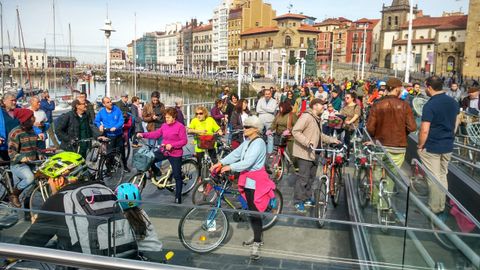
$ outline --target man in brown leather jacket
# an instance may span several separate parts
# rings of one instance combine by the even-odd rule
[[[405,158],[407,143],[407,137],[410,132],[414,132],[417,128],[411,107],[408,103],[398,98],[403,89],[402,82],[396,78],[390,78],[387,82],[387,95],[380,101],[371,108],[367,122],[367,131],[373,139],[380,142],[385,148],[388,155],[397,168],[401,168]],[[388,178],[387,190],[392,192],[394,184],[392,180]],[[385,156],[384,162],[393,170],[395,169]],[[374,191],[372,201],[374,203],[375,196],[379,193]],[[381,201],[379,207],[383,207]],[[381,177],[375,177],[377,180]]]

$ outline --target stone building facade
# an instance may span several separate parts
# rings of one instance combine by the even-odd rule
[[[473,77],[477,78],[480,77],[480,0],[470,0],[469,11],[467,26],[467,31],[465,45],[465,49],[463,65],[463,75],[467,77]]]

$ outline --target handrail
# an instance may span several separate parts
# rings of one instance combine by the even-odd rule
[[[120,269],[125,270],[135,270],[139,269],[150,270],[192,269],[199,269],[201,268],[196,268],[163,264],[133,260],[109,257],[72,252],[62,250],[58,250],[14,244],[0,243],[0,256],[5,257],[37,262],[37,261],[50,264],[81,268],[104,270],[116,270]]]

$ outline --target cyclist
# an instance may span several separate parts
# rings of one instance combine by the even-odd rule
[[[18,108],[14,110],[14,116],[19,120],[20,125],[12,130],[9,135],[8,142],[8,152],[11,162],[11,169],[14,181],[17,182],[10,197],[10,202],[16,207],[21,207],[19,196],[25,188],[26,189],[34,180],[34,176],[27,162],[38,159],[37,150],[39,138],[35,133],[33,127],[35,120],[33,111],[26,109],[20,109]]]
[[[199,169],[201,172],[201,162],[204,156],[204,150],[199,147],[200,141],[199,136],[206,135],[211,135],[217,133],[222,136],[223,134],[220,128],[213,118],[208,116],[208,111],[205,107],[201,106],[196,108],[195,113],[196,117],[193,119],[191,121],[188,128],[188,133],[196,135],[194,140],[195,146],[195,151],[197,158]],[[213,163],[217,163],[217,158],[216,149],[214,148],[212,149],[206,150],[211,158]]]
[[[311,147],[320,149],[322,142],[330,144],[340,144],[340,142],[335,138],[324,135],[321,131],[321,121],[320,116],[323,112],[324,108],[320,99],[313,99],[310,103],[310,109],[303,113],[294,126],[292,132],[294,139],[293,156],[297,158],[298,166],[299,170],[298,177],[295,184],[294,191],[295,208],[300,212],[305,212],[305,205],[311,206],[315,203],[311,199],[312,195],[311,188],[313,181],[315,178],[318,164],[315,152],[311,150]]]
[[[151,166],[155,178],[161,175],[161,171],[155,164],[155,163],[168,159],[172,167],[172,173],[176,183],[176,188],[175,203],[181,204],[182,200],[181,196],[182,192],[183,182],[181,169],[183,152],[183,148],[187,143],[187,139],[185,126],[176,121],[177,112],[175,108],[168,107],[165,111],[165,123],[158,129],[152,132],[138,133],[137,137],[157,140],[157,139],[162,138],[162,144],[159,149],[155,152],[155,160]]]
[[[291,155],[293,148],[293,139],[291,135],[291,131],[293,127],[298,119],[297,115],[292,111],[292,107],[288,101],[279,103],[279,112],[275,118],[270,128],[267,132],[267,135],[271,135],[273,131],[277,136],[284,136],[287,140],[287,145],[288,151]]]
[[[159,254],[162,250],[163,245],[157,236],[156,231],[149,217],[145,211],[140,208],[141,202],[141,195],[137,185],[130,183],[123,183],[116,188],[115,192],[118,200],[125,200],[129,202],[119,202],[119,205],[122,210],[125,217],[128,221],[134,232],[137,240],[138,249],[141,256],[145,258],[149,261],[155,261],[156,258],[160,262],[161,255]],[[166,119],[168,125],[168,114],[167,112]]]
[[[87,104],[77,99],[72,102],[72,110],[61,115],[56,122],[55,128],[55,132],[61,143],[60,148],[66,151],[76,151],[74,143],[78,139],[85,139],[93,137],[97,137],[100,135],[98,129],[93,125],[93,121],[87,111]],[[81,142],[79,152],[85,159],[89,144],[86,142]]]
[[[266,156],[266,147],[265,142],[259,137],[265,125],[257,116],[249,116],[244,122],[244,133],[246,140],[236,149],[219,162],[210,168],[211,172],[216,172],[221,168],[220,172],[223,173],[229,171],[240,172],[238,183],[239,191],[246,200],[250,211],[254,211],[265,212],[270,201],[274,196],[273,190],[275,189],[275,184],[270,179],[264,167]],[[243,242],[243,246],[251,246],[251,257],[254,261],[260,258],[260,246],[263,245],[262,238],[262,217],[259,215],[251,215],[250,220],[254,235],[253,239]]]
[[[105,255],[108,250],[116,250],[116,255],[131,258],[136,258],[138,250],[134,235],[126,218],[117,217],[116,198],[115,193],[99,182],[84,181],[88,170],[84,160],[79,154],[71,152],[62,152],[50,158],[40,167],[40,171],[47,176],[51,193],[50,197],[46,200],[37,216],[30,227],[20,240],[20,244],[31,246],[44,247],[52,238],[56,237],[56,248],[71,251],[101,255]],[[111,235],[114,244],[105,243],[109,239],[105,232],[105,228],[113,218],[117,233]],[[93,218],[91,216],[108,217],[108,219],[102,218]],[[47,212],[56,212],[65,214],[52,214]],[[88,214],[85,209],[89,209]]]
[[[8,152],[8,141],[7,141],[10,131],[19,125],[19,121],[14,115],[14,110],[17,104],[17,100],[14,94],[10,93],[6,93],[3,97],[2,102],[3,100],[3,107],[0,107],[1,112],[0,113],[0,158],[5,161],[9,161],[10,159]]]

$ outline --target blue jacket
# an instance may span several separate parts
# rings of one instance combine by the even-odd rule
[[[48,120],[49,123],[52,123],[52,113],[55,109],[55,103],[56,102],[52,101],[50,103],[45,99],[41,99],[40,104],[40,108],[46,113]]]
[[[122,111],[116,106],[114,104],[110,113],[107,112],[106,108],[102,108],[98,113],[95,118],[94,122],[95,126],[99,128],[103,123],[104,129],[109,129],[114,127],[117,129],[113,132],[108,131],[104,133],[108,137],[115,137],[122,134],[123,130],[124,120]]]

